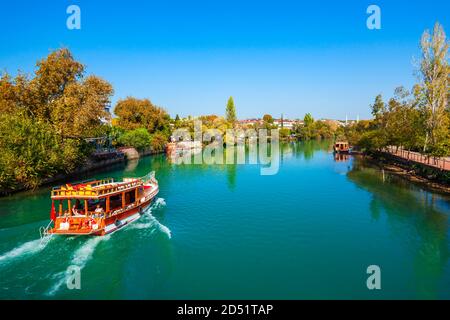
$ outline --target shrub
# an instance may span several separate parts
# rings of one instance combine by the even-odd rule
[[[168,140],[167,136],[162,133],[157,132],[151,136],[151,147],[153,151],[158,151],[156,152],[163,151],[166,145]]]
[[[291,130],[286,128],[284,128],[279,130],[279,135],[281,139],[284,139],[289,137],[291,133]]]
[[[5,114],[0,116],[0,188],[9,189],[15,189],[18,185],[22,185],[28,188],[35,188],[41,183],[42,179],[50,177],[59,172],[68,172],[72,170],[84,161],[86,157],[86,153],[81,151],[84,147],[81,141],[70,139],[63,139],[55,133],[51,125],[34,119],[24,114]]]
[[[121,135],[118,139],[119,144],[125,146],[129,147],[133,147],[139,150],[145,149],[151,145],[152,139],[151,135],[148,133],[147,129],[143,128],[139,128],[134,130],[128,131]]]

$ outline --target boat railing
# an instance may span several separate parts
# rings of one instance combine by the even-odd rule
[[[155,171],[152,171],[150,172],[146,175],[140,178],[139,179],[145,182],[149,182],[156,183],[157,185],[157,181],[155,177]]]
[[[52,225],[53,222],[52,219],[46,227],[41,226],[39,230],[40,234],[40,245],[42,246],[46,246],[51,239],[51,238],[53,234],[51,233],[50,232]]]
[[[101,183],[95,184],[82,185],[72,186],[68,185],[59,187],[59,188],[52,190],[51,195],[53,197],[68,197],[72,196],[91,197],[97,197],[139,187],[142,183],[142,180],[138,179],[129,182],[117,183],[113,183],[113,179],[109,180],[102,180]]]
[[[95,180],[91,180],[93,179],[87,180],[79,181],[72,183],[53,187],[52,190],[58,190],[58,189],[70,187],[75,188],[82,186],[86,186],[89,185],[94,187],[100,185],[105,184],[109,184],[114,183],[114,179],[112,178],[106,178],[108,179]]]

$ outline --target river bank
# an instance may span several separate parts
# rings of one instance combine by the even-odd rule
[[[43,187],[63,182],[70,182],[79,181],[92,174],[121,168],[125,167],[128,161],[134,160],[151,155],[154,155],[164,153],[164,151],[154,151],[149,148],[142,150],[129,150],[135,148],[127,148],[126,152],[115,152],[109,156],[96,157],[92,156],[86,161],[84,165],[68,173],[60,173],[54,176],[43,179],[39,187]],[[22,184],[13,189],[0,188],[0,198],[20,192],[30,190]]]
[[[364,158],[384,170],[401,177],[413,183],[427,188],[433,191],[445,194],[450,194],[450,172],[433,167],[403,159],[394,156],[388,153],[380,152],[368,154],[361,154]]]

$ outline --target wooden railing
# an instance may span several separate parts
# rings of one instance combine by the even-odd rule
[[[434,157],[406,150],[402,148],[393,146],[388,147],[383,150],[390,154],[406,160],[426,165],[450,172],[450,157]]]
[[[113,184],[113,179],[104,180],[94,181],[92,184],[72,186],[68,185],[56,188],[52,190],[51,195],[53,197],[95,197],[104,196],[108,194],[114,194],[112,193],[127,191],[134,188],[138,187],[142,185],[142,181],[138,180],[130,182],[126,182]]]

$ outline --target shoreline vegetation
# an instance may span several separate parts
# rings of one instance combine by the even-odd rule
[[[395,165],[395,170],[411,180],[420,181],[435,188],[440,184],[438,188],[447,192],[450,184],[450,171],[443,169],[434,168],[425,164],[396,157],[389,153],[387,149],[403,150],[408,153],[415,152],[427,158],[435,158],[443,160],[450,155],[450,67],[448,63],[448,56],[449,42],[442,26],[437,22],[431,34],[427,29],[423,34],[420,43],[422,55],[416,70],[417,82],[410,91],[402,87],[395,88],[394,95],[386,104],[379,94],[371,106],[373,120],[364,120],[345,128],[345,136],[350,143],[379,163],[383,167]]]
[[[446,173],[438,169],[405,161],[407,160],[402,161],[395,157],[391,157],[387,154],[383,153],[384,154],[365,156],[365,160],[377,166],[381,170],[383,170],[400,177],[413,183],[424,187],[435,192],[446,194],[450,194],[450,172]]]
[[[14,77],[6,72],[1,72],[0,83],[0,195],[31,189],[99,167],[103,168],[127,160],[119,148],[133,148],[142,153],[163,153],[175,129],[185,128],[193,135],[195,121],[201,120],[202,130],[215,129],[223,134],[229,129],[278,130],[281,141],[304,141],[313,139],[346,140],[358,151],[385,166],[387,157],[382,151],[393,146],[409,151],[414,151],[430,157],[444,157],[450,155],[450,68],[448,62],[449,43],[442,26],[436,23],[432,33],[425,31],[420,42],[422,56],[417,69],[418,82],[410,91],[402,87],[395,89],[394,96],[385,103],[379,94],[371,106],[372,120],[343,121],[326,119],[315,120],[309,112],[300,120],[284,119],[283,114],[278,120],[268,113],[260,119],[238,120],[234,99],[230,97],[225,107],[225,116],[211,115],[192,116],[172,118],[166,110],[153,104],[150,100],[127,97],[118,101],[114,107],[114,118],[111,112],[111,98],[115,91],[109,82],[94,75],[86,75],[85,66],[74,59],[70,51],[65,48],[54,51],[38,62],[32,76],[19,72]],[[410,163],[395,164],[412,175],[425,177],[428,182],[449,185],[449,173],[443,170],[430,174]],[[396,159],[390,158],[388,165],[393,165]]]

